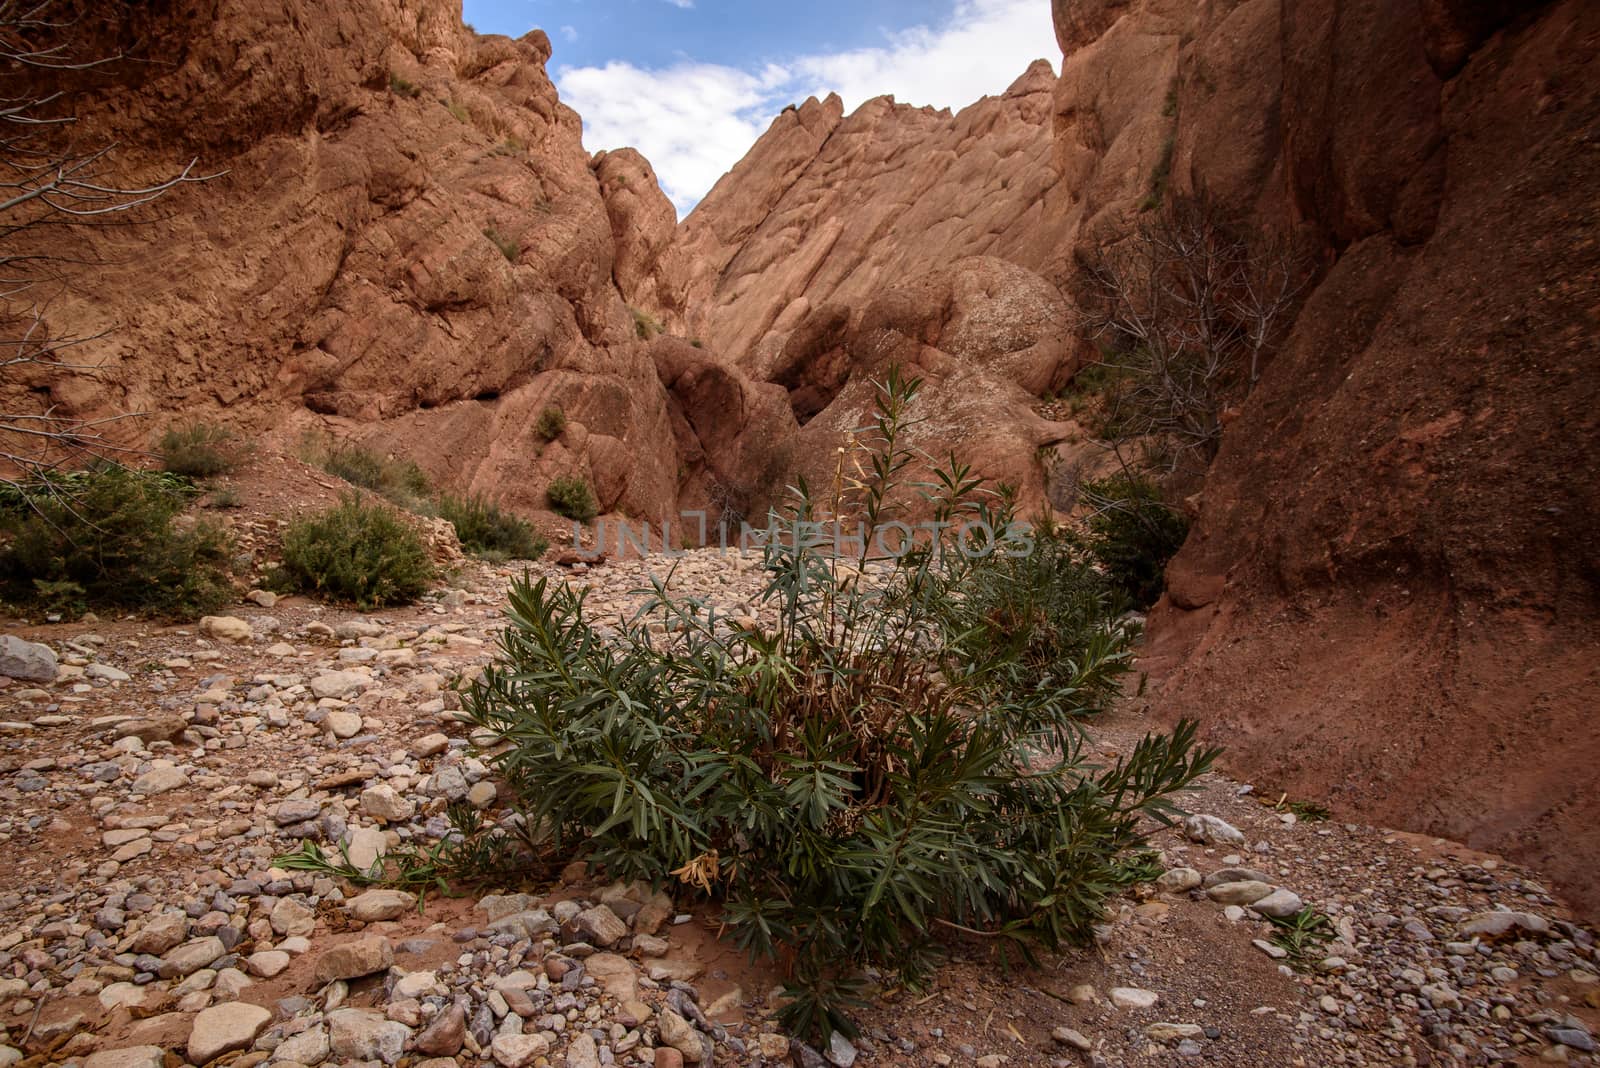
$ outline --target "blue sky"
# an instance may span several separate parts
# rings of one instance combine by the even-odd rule
[[[905,102],[958,109],[984,95],[1002,92],[1035,58],[1060,63],[1046,0],[818,0],[805,4],[749,0],[464,0],[464,16],[480,32],[519,36],[535,26],[548,32],[555,50],[549,67],[564,100],[585,118],[585,147],[590,151],[631,145],[646,154],[682,217],[747,150],[784,106],[836,90],[849,109],[886,92]]]

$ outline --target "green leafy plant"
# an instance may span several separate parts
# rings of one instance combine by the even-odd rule
[[[1140,206],[1140,211],[1151,211],[1161,207],[1166,197],[1175,147],[1175,135],[1169,134],[1163,142],[1160,154],[1152,171],[1147,194]]]
[[[0,553],[0,585],[7,599],[20,604],[43,603],[56,608],[108,607],[185,619],[213,611],[227,603],[235,593],[229,572],[231,540],[222,528],[204,519],[183,525],[177,521],[196,491],[188,481],[177,476],[103,464],[84,471],[36,480],[0,493],[0,530],[6,537]]]
[[[551,405],[545,407],[538,418],[535,429],[537,434],[546,442],[554,441],[564,433],[567,425],[567,420],[563,409],[558,406]]]
[[[412,461],[385,457],[370,449],[349,443],[331,447],[312,445],[309,454],[313,461],[329,473],[359,487],[373,491],[391,502],[409,510],[424,510],[433,488],[425,472]]]
[[[590,522],[598,513],[598,506],[591,488],[587,481],[575,475],[557,477],[548,487],[546,495],[552,510],[563,517],[579,522]]]
[[[1303,969],[1315,963],[1322,947],[1332,940],[1335,932],[1332,923],[1326,915],[1312,907],[1307,907],[1288,917],[1268,917],[1274,929],[1269,941],[1286,952],[1291,963],[1296,968]]]
[[[1098,480],[1085,481],[1080,488],[1086,501],[1095,509],[1087,521],[1089,544],[1115,588],[1134,605],[1146,608],[1158,599],[1164,588],[1164,569],[1187,537],[1188,521],[1180,512],[1163,502],[1158,486],[1148,477],[1125,473]]]
[[[630,305],[628,309],[634,322],[636,336],[642,340],[649,340],[663,333],[664,327],[658,318],[646,310]]]
[[[500,252],[508,262],[516,263],[521,254],[521,246],[516,240],[503,234],[493,226],[489,226],[482,232]]]
[[[421,93],[421,89],[413,83],[396,73],[390,72],[389,85],[391,92],[396,95],[408,98],[417,98]]]
[[[1158,853],[1152,850],[1140,850],[1119,860],[1112,872],[1110,878],[1119,885],[1131,885],[1153,882],[1161,876],[1166,869]]]
[[[1206,770],[1216,754],[1195,748],[1195,724],[1146,738],[1110,765],[1093,763],[1078,721],[1103,707],[1128,655],[1103,601],[1076,595],[1077,571],[1064,592],[1039,598],[1043,612],[1081,612],[1084,618],[1046,620],[1038,641],[1010,641],[1007,617],[981,622],[982,604],[1009,606],[996,587],[1035,572],[1007,572],[1001,555],[978,553],[958,523],[978,520],[1021,541],[1007,502],[952,463],[918,489],[940,525],[939,534],[905,544],[879,538],[899,513],[917,455],[907,443],[908,407],[919,385],[893,372],[880,387],[877,418],[841,459],[831,495],[819,503],[802,480],[766,543],[764,598],[778,622],[756,630],[732,624],[708,604],[669,593],[669,580],[655,580],[650,604],[633,620],[603,634],[585,616],[585,594],[543,578],[514,583],[498,658],[463,694],[464,718],[508,743],[491,758],[515,797],[522,826],[545,829],[554,856],[573,852],[615,878],[676,879],[717,901],[728,934],[752,955],[780,962],[788,977],[782,1020],[792,1032],[822,1036],[851,1027],[848,1013],[872,968],[920,983],[948,937],[976,937],[1019,952],[1083,940],[1127,879],[1125,854],[1144,840],[1143,816],[1168,821],[1172,795]],[[864,523],[858,551],[842,553],[828,523],[846,516]]]
[[[157,450],[164,470],[170,473],[195,478],[208,478],[231,472],[237,467],[240,457],[240,442],[232,431],[224,427],[199,422],[167,428],[158,441]]]
[[[319,597],[352,604],[363,610],[414,601],[436,576],[427,548],[418,534],[387,507],[365,504],[353,493],[329,510],[293,521],[284,535],[280,584]]]
[[[1331,819],[1332,813],[1327,807],[1316,802],[1280,799],[1278,803],[1272,807],[1276,810],[1289,813],[1295,816],[1300,822],[1325,822]]]
[[[496,560],[518,559],[531,560],[539,558],[548,548],[548,541],[537,533],[530,523],[502,509],[497,505],[478,495],[459,497],[446,494],[437,499],[437,513],[453,525],[463,549],[478,556]]]

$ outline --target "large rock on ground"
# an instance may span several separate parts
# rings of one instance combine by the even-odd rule
[[[262,1007],[238,1001],[213,1006],[202,1011],[195,1018],[186,1048],[190,1063],[203,1065],[225,1053],[248,1047],[272,1019],[271,1011]]]
[[[389,940],[381,936],[370,936],[333,947],[323,952],[315,965],[315,977],[320,984],[339,979],[352,979],[385,970],[394,963],[394,950]]]
[[[43,644],[28,642],[13,635],[0,635],[0,674],[19,680],[46,682],[54,681],[58,671],[57,657],[53,650]]]

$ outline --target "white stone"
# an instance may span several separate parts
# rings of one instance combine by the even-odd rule
[[[339,698],[370,685],[372,680],[366,673],[357,671],[334,671],[321,674],[311,680],[310,687],[312,693],[317,699],[330,698]]]
[[[139,1046],[98,1052],[90,1055],[83,1062],[83,1068],[162,1068],[164,1061],[164,1051],[158,1046]]]
[[[399,823],[411,819],[415,813],[415,803],[398,793],[393,786],[385,783],[370,787],[363,791],[360,796],[360,804],[362,811],[376,819],[389,823]]]
[[[1110,989],[1109,996],[1112,1004],[1121,1009],[1130,1010],[1146,1009],[1154,1006],[1160,999],[1157,993],[1139,988],[1125,987],[1118,987]]]
[[[58,676],[58,661],[55,652],[46,645],[26,641],[14,635],[0,635],[0,674],[16,679],[43,682],[53,682]]]
[[[231,1002],[204,1009],[195,1019],[187,1044],[188,1059],[192,1064],[203,1065],[224,1053],[248,1047],[272,1019],[271,1010],[244,1002]]]
[[[1192,814],[1184,820],[1184,832],[1191,840],[1209,844],[1242,844],[1246,841],[1243,833],[1218,817],[1206,814]]]
[[[187,774],[172,765],[168,764],[164,766],[156,766],[135,780],[131,788],[133,793],[148,796],[158,795],[187,786],[190,782]]]
[[[207,616],[200,619],[200,633],[217,640],[236,643],[249,641],[253,636],[253,630],[247,622],[236,617],[224,616]]]
[[[491,1044],[491,1051],[494,1061],[504,1068],[524,1068],[549,1052],[552,1043],[543,1034],[497,1034]]]

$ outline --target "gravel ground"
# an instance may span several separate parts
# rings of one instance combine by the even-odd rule
[[[22,1060],[103,1068],[364,1062],[549,1066],[816,1063],[817,1054],[791,1045],[767,1016],[776,977],[715,941],[715,914],[640,887],[590,883],[577,871],[484,899],[367,890],[313,873],[274,869],[272,859],[308,839],[347,847],[358,865],[405,843],[430,844],[446,831],[445,806],[462,801],[497,816],[497,788],[454,715],[450,681],[490,660],[509,569],[466,563],[449,588],[408,609],[366,617],[265,595],[200,628],[115,620],[6,628],[55,651],[61,675],[48,684],[18,680],[0,690],[0,835],[10,867],[0,898],[0,1066]],[[1184,808],[1212,819],[1155,833],[1167,875],[1130,892],[1092,946],[1010,969],[986,946],[956,942],[930,989],[886,989],[864,1013],[862,1038],[827,1051],[834,1064],[1356,1065],[1598,1063],[1591,1034],[1600,1018],[1597,945],[1532,874],[1447,842],[1352,825],[1298,819],[1238,783],[1210,774]],[[755,559],[697,552],[674,561],[673,588],[706,597],[733,615],[757,615]],[[590,611],[612,618],[632,611],[643,576],[666,562],[638,559],[589,569],[537,565],[535,571],[591,587]],[[1302,904],[1328,915],[1331,939],[1285,960],[1259,913]],[[1141,702],[1132,701],[1093,730],[1107,757],[1132,746],[1149,725]]]

